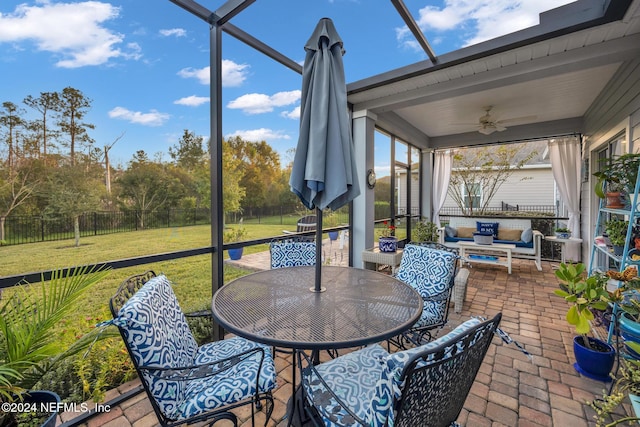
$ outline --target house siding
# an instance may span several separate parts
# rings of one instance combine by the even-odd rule
[[[501,202],[507,203],[511,205],[525,205],[530,206],[551,205],[555,205],[555,186],[551,166],[549,165],[542,167],[521,169],[515,171],[509,178],[499,189],[489,204],[489,208],[497,208],[501,206]],[[454,208],[458,206],[448,193],[443,208]]]
[[[640,58],[622,64],[616,73],[584,115],[584,127],[587,145],[585,152],[590,157],[593,151],[607,142],[613,137],[621,132],[625,132],[626,140],[629,144],[629,151],[640,152]],[[589,260],[599,201],[593,192],[594,181],[592,174],[595,170],[595,160],[590,160],[589,176],[582,180],[589,183],[582,186],[582,206],[588,206],[587,210],[582,208],[582,236],[585,243],[583,247],[583,259]]]

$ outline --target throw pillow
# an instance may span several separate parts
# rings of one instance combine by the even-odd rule
[[[445,226],[445,232],[446,236],[452,238],[457,236],[457,230],[454,228],[449,226]]]
[[[457,230],[457,237],[462,238],[473,238],[473,233],[477,230],[472,227],[459,227]]]
[[[523,231],[522,230],[521,239],[524,243],[529,243],[532,241],[533,237],[532,230],[531,228],[528,228]]]
[[[521,240],[521,238],[522,230],[518,229],[503,229],[499,228],[498,231],[498,240],[512,241],[516,241]]]
[[[486,222],[476,221],[476,223],[477,231],[483,233],[489,234],[489,233],[493,235],[494,238],[498,238],[498,229],[499,223],[495,222]]]

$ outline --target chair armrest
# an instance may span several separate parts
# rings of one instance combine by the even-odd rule
[[[184,313],[185,317],[191,318],[202,317],[212,317],[212,311],[210,310],[202,310],[193,312],[188,313]]]
[[[190,381],[196,379],[215,376],[221,374],[256,354],[260,353],[260,360],[258,372],[262,371],[262,366],[264,359],[264,348],[255,348],[237,354],[227,358],[217,360],[206,364],[185,366],[186,367],[167,368],[147,366],[139,366],[140,371],[145,372],[159,379],[175,381]],[[257,381],[261,375],[257,375]]]
[[[341,407],[359,423],[359,425],[365,426],[366,425],[365,421],[358,417],[341,398],[339,398],[322,377],[315,367],[315,366],[309,356],[304,351],[297,351],[298,357],[298,364],[303,371],[300,382],[309,384],[313,380],[312,376],[318,380],[331,395]],[[307,368],[311,373],[309,376],[305,377],[304,373],[304,369],[302,369],[302,358],[304,358],[307,364]],[[305,387],[302,383],[302,387],[304,394]],[[308,388],[310,389],[310,384]]]

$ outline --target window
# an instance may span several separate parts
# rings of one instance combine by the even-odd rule
[[[464,203],[465,208],[471,208],[476,209],[481,206],[482,198],[482,189],[480,183],[473,183],[469,184],[463,183],[462,191]]]

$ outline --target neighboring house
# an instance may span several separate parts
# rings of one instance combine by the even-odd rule
[[[499,209],[505,204],[513,206],[555,206],[557,197],[551,166],[548,155],[547,140],[528,142],[515,160],[516,161],[536,150],[536,155],[525,164],[522,168],[514,170],[509,179],[502,184],[488,205],[489,209]],[[465,206],[469,206],[472,202],[474,207],[482,206],[486,198],[485,190],[478,185],[472,188],[471,192],[460,190],[463,194],[469,193],[475,195],[469,200],[465,200]],[[451,212],[459,207],[449,191],[443,207],[443,212]],[[455,164],[453,174],[455,172]]]

